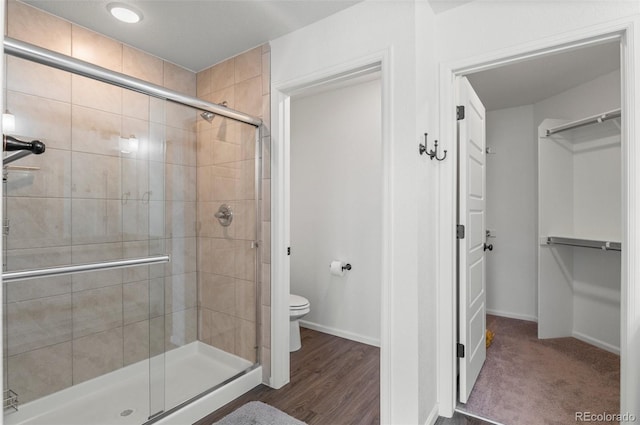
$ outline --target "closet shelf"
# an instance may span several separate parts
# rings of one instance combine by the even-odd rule
[[[584,239],[573,238],[552,236],[548,236],[545,243],[548,245],[562,245],[592,248],[608,251],[621,251],[621,243],[619,242]]]
[[[588,125],[602,122],[608,120],[620,117],[621,115],[621,109],[619,108],[610,111],[595,115],[582,119],[574,121],[554,127],[547,129],[545,133],[547,137],[553,134],[572,129]]]

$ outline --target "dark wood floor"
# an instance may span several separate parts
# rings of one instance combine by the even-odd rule
[[[373,424],[380,424],[380,352],[379,348],[303,328],[301,329],[302,349],[291,354],[291,382],[278,391],[263,385],[256,388],[197,422],[195,425],[210,425],[249,401],[262,401],[310,425]]]

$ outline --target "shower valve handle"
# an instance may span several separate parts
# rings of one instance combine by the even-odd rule
[[[226,227],[230,225],[233,219],[233,212],[231,207],[227,204],[222,204],[216,213],[214,213],[214,217],[218,219],[219,223],[224,227]]]

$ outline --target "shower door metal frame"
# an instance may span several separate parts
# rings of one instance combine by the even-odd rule
[[[258,129],[263,123],[261,119],[220,105],[187,95],[120,73],[71,57],[18,40],[6,36],[3,43],[4,53],[86,77],[159,98],[213,113],[237,121],[252,125]]]
[[[204,111],[210,112],[223,117],[255,127],[255,186],[256,238],[252,243],[252,247],[256,249],[255,262],[254,266],[255,270],[256,330],[256,360],[253,365],[222,382],[177,405],[156,414],[149,412],[152,416],[142,425],[147,425],[161,420],[176,412],[195,401],[201,399],[240,377],[247,374],[260,367],[261,345],[261,293],[259,289],[262,240],[261,239],[261,196],[263,120],[261,119],[224,106],[180,93],[166,88],[71,57],[18,40],[5,36],[3,43],[4,53],[16,57],[58,69],[147,95]],[[123,267],[132,266],[127,264],[118,266]],[[91,265],[100,267],[98,262]]]

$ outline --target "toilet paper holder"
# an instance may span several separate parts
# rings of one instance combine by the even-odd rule
[[[331,275],[338,276],[340,277],[345,275],[346,271],[350,271],[352,268],[351,264],[338,260],[334,260],[330,263],[329,267]]]

